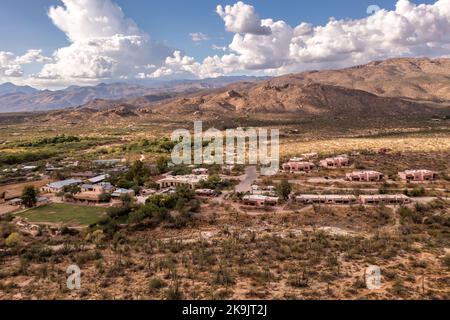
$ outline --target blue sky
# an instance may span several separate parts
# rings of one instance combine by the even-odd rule
[[[210,47],[214,44],[224,46],[230,42],[233,35],[224,30],[223,23],[214,11],[218,4],[232,4],[237,1],[185,0],[114,0],[123,10],[126,16],[131,18],[154,39],[160,41],[165,41],[171,46],[183,49],[186,53],[200,59],[215,52]],[[53,25],[46,13],[50,6],[61,5],[61,0],[0,0],[0,50],[22,53],[31,48],[42,48],[45,54],[50,54],[54,50],[67,44],[66,35]],[[340,18],[361,18],[367,16],[366,11],[369,5],[375,4],[383,8],[390,9],[394,8],[396,0],[306,0],[254,0],[245,2],[256,7],[261,18],[269,17],[278,20],[284,20],[294,26],[302,21],[312,23],[316,25],[326,23],[330,17]],[[195,32],[201,32],[210,36],[212,40],[199,44],[194,44],[188,34]],[[423,0],[419,3],[431,3],[435,2]]]
[[[97,3],[109,2],[120,7],[127,19],[133,20],[141,32],[149,35],[152,40],[161,43],[167,48],[168,56],[172,56],[170,51],[179,50],[181,54],[178,61],[169,66],[164,64],[163,56],[156,62],[150,59],[148,64],[166,68],[157,74],[170,74],[191,72],[197,75],[218,75],[227,71],[231,73],[277,73],[300,71],[310,64],[319,67],[344,66],[361,61],[365,51],[374,58],[395,56],[434,55],[445,55],[448,43],[447,38],[441,33],[436,35],[437,50],[433,51],[435,44],[423,35],[425,30],[410,30],[415,28],[422,12],[416,8],[413,3],[428,4],[431,13],[433,3],[445,12],[445,7],[450,4],[450,0],[419,0],[411,1],[411,7],[406,0],[402,0],[402,9],[397,9],[398,20],[386,14],[380,16],[379,21],[383,24],[391,24],[396,28],[404,28],[395,40],[390,39],[389,29],[377,31],[385,34],[387,50],[373,54],[369,44],[361,49],[367,39],[362,38],[361,34],[352,35],[345,39],[347,34],[353,31],[343,31],[341,47],[348,41],[354,47],[330,49],[334,40],[331,34],[324,38],[319,29],[311,36],[293,41],[301,42],[300,47],[318,43],[321,48],[313,48],[308,52],[301,51],[292,63],[292,54],[287,58],[281,54],[277,61],[266,56],[253,65],[251,60],[265,54],[277,56],[276,48],[264,47],[264,41],[267,37],[261,39],[261,45],[253,38],[263,36],[242,30],[232,32],[224,26],[225,18],[218,15],[216,5],[235,5],[237,1],[185,0],[90,0]],[[41,50],[41,55],[50,59],[57,49],[68,47],[73,43],[60,25],[56,26],[47,13],[51,6],[65,7],[61,0],[0,0],[0,52],[10,52],[19,57],[31,49]],[[397,0],[316,0],[312,1],[290,0],[246,0],[244,9],[249,9],[256,14],[257,19],[271,19],[284,22],[291,31],[304,22],[310,23],[312,27],[326,26],[331,16],[337,19],[368,19],[367,7],[375,4],[389,12],[395,12]],[[59,74],[53,66],[46,76],[66,78],[59,83],[69,84],[79,81],[94,82],[110,77],[127,77],[120,66],[121,73],[99,72],[97,76],[79,74],[69,75],[72,80],[68,80],[67,72]],[[38,72],[42,66],[34,63],[24,63],[17,66],[11,62],[2,68],[15,68],[21,72],[15,72],[18,82],[29,82],[28,73]],[[214,55],[226,56],[234,61],[239,59],[240,67],[229,67],[229,61],[215,62],[214,71],[204,71],[203,60]],[[450,23],[450,17],[442,22],[442,15],[424,26],[432,32],[434,26],[447,27],[445,23]],[[122,64],[114,54],[110,57],[105,52],[101,52],[101,67],[103,71],[110,58],[118,64]],[[397,50],[392,48],[392,42],[399,43],[404,38],[414,39],[413,43]],[[203,33],[209,40],[196,42],[191,39],[190,33]],[[416,15],[409,21],[410,26],[406,27],[401,24],[401,14]],[[184,56],[196,62],[189,62],[193,67],[180,67],[180,62]],[[230,48],[224,52],[214,49],[213,45]],[[422,47],[417,46],[416,34],[425,39],[420,39]],[[283,38],[274,32],[272,42]],[[352,28],[342,21],[343,29]],[[2,77],[0,64],[0,83],[6,76]],[[139,72],[148,77],[151,73]],[[346,53],[353,50],[351,57]],[[273,31],[277,26],[269,26]],[[239,36],[243,41],[237,43]],[[258,50],[251,51],[256,45]],[[89,38],[89,34],[85,34],[85,39]],[[93,64],[98,65],[98,58]],[[76,2],[82,0],[66,0]],[[286,43],[287,50],[290,43]],[[315,53],[319,57],[312,57]]]

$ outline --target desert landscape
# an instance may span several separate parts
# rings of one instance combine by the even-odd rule
[[[450,301],[450,0],[381,0],[374,4],[364,1],[235,1],[13,0],[0,3],[0,303],[19,315],[23,310],[46,315],[93,315],[84,306],[96,302],[103,318],[106,311],[129,318],[133,312],[164,314],[168,318],[279,318],[282,311],[297,315],[309,306],[316,315],[324,311],[343,316],[367,314],[368,310],[386,314],[385,306],[403,300],[410,302],[403,311],[437,312],[414,301]],[[360,313],[354,307],[356,301],[369,301]],[[62,305],[62,312],[53,311],[57,303]]]
[[[0,176],[1,248],[0,299],[236,299],[449,299],[450,275],[450,207],[449,203],[450,165],[449,105],[450,101],[450,59],[393,59],[348,69],[303,73],[252,82],[239,82],[219,88],[199,89],[182,97],[169,97],[154,101],[147,96],[121,100],[95,100],[79,107],[55,111],[8,114],[1,115]],[[175,144],[170,138],[171,131],[181,128],[192,130],[194,121],[203,120],[203,127],[280,129],[281,170],[275,176],[261,176],[259,166],[230,165],[171,165],[170,154]],[[82,270],[82,289],[73,291],[66,287],[66,268],[75,264]],[[367,287],[366,269],[377,265],[381,271],[381,286],[374,290]],[[26,189],[36,191],[36,197],[29,206]]]

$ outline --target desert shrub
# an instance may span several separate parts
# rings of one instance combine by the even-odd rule
[[[0,155],[0,165],[12,165],[25,163],[48,159],[55,156],[57,152],[43,151],[37,152],[24,152],[12,153],[2,152]]]
[[[159,223],[167,219],[168,215],[167,211],[164,207],[160,207],[153,203],[148,203],[129,214],[128,221],[131,223],[139,223],[147,219],[152,219],[155,223]]]
[[[420,187],[420,188],[415,187],[411,190],[409,190],[406,188],[405,187],[404,194],[411,197],[421,197],[425,195],[426,193],[426,191],[424,187]]]
[[[233,182],[229,180],[223,179],[221,179],[219,175],[213,174],[215,175],[210,175],[208,179],[205,181],[201,181],[199,184],[199,188],[206,189],[210,189],[219,191],[230,187],[233,186]]]
[[[423,220],[423,219],[422,215],[418,212],[406,207],[401,206],[397,211],[397,214],[399,214],[402,223],[404,224],[408,223],[421,224]]]
[[[171,169],[172,175],[177,176],[191,174],[192,172],[192,168],[189,167],[184,165],[177,165]]]
[[[389,184],[385,182],[384,182],[382,186],[379,189],[379,193],[382,194],[387,194],[389,189]]]
[[[230,271],[225,267],[221,266],[217,271],[214,281],[215,284],[227,286],[227,287],[232,285],[236,282],[235,281]]]
[[[172,286],[166,291],[165,296],[166,300],[181,300],[183,296],[181,291],[180,290],[178,285],[176,286]]]
[[[391,219],[391,215],[390,211],[387,207],[383,206],[381,206],[377,208],[378,218],[381,222],[382,223],[386,223],[390,221]]]
[[[155,277],[151,279],[150,278],[149,284],[149,288],[152,290],[158,290],[163,288],[166,287],[166,284],[161,278]]]
[[[287,283],[291,286],[295,288],[307,288],[309,285],[309,280],[304,273],[301,275],[292,275],[288,277]]]
[[[427,262],[423,260],[418,260],[420,261],[415,260],[414,262],[413,260],[412,266],[415,268],[423,268],[423,269],[427,268],[428,264]]]
[[[76,263],[81,266],[89,262],[101,259],[102,257],[102,255],[100,251],[96,250],[97,251],[90,251],[82,253],[77,254],[75,258]]]
[[[5,241],[5,245],[10,248],[15,248],[21,245],[22,243],[22,238],[19,233],[13,232],[7,237]]]
[[[61,230],[61,235],[65,235],[74,236],[78,235],[80,232],[78,230],[64,226]]]
[[[446,254],[442,260],[443,265],[448,269],[450,270],[450,254]]]
[[[362,278],[357,278],[354,282],[352,286],[354,287],[352,288],[359,289],[365,289],[366,287],[366,283],[364,279]]]
[[[22,252],[21,257],[22,258],[28,261],[41,262],[47,262],[54,254],[52,250],[46,246],[40,245],[33,245],[29,247],[28,247]]]
[[[112,238],[119,228],[119,225],[117,221],[108,216],[106,217],[102,217],[97,224],[92,227],[100,227],[100,228],[107,237]]]
[[[67,136],[63,134],[62,135],[58,135],[54,137],[48,138],[43,138],[36,140],[35,141],[21,144],[18,146],[25,147],[38,147],[48,145],[64,144],[65,143],[80,142],[81,140],[79,137],[75,136]]]
[[[130,213],[130,208],[124,207],[109,207],[111,208],[107,208],[106,212],[109,217],[113,219],[115,219],[126,216]]]
[[[4,239],[7,238],[10,234],[14,232],[14,228],[12,224],[4,223],[3,222],[0,226],[0,238]]]
[[[391,290],[394,295],[402,296],[406,294],[406,292],[407,292],[402,280],[401,279],[397,279],[394,283]]]

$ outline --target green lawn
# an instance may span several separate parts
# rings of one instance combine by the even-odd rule
[[[73,225],[82,225],[86,226],[97,222],[105,210],[104,208],[81,206],[66,204],[56,204],[56,203],[32,209],[22,213],[17,214],[17,216],[27,219],[30,223],[49,223]]]

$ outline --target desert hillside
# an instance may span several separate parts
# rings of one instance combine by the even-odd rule
[[[284,76],[271,81],[277,85],[295,83],[308,83],[315,82],[366,91],[380,96],[405,98],[423,101],[446,102],[450,102],[450,59],[424,59],[400,58],[374,62],[361,66],[338,70],[320,71],[316,71]]]
[[[136,98],[116,100],[94,100],[82,106],[62,111],[51,112],[45,117],[46,121],[60,120],[67,121],[101,121],[113,123],[119,120],[127,121],[139,117],[150,117],[156,115],[192,115],[205,117],[212,116],[271,114],[295,114],[295,117],[315,117],[351,119],[391,118],[395,117],[399,119],[421,118],[429,120],[433,117],[448,116],[450,111],[450,59],[392,59],[351,68],[338,70],[314,71],[288,75],[257,82],[237,82],[220,88],[208,89],[174,96],[169,94],[146,95]]]

